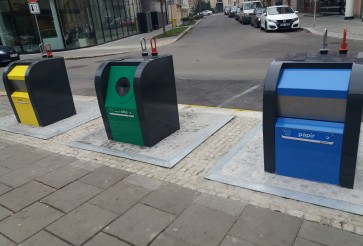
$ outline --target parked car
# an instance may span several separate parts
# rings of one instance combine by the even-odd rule
[[[240,10],[240,22],[245,25],[251,22],[251,17],[255,8],[262,8],[263,6],[261,2],[259,1],[251,1],[247,2],[244,2]]]
[[[230,10],[228,15],[230,19],[231,18],[234,17],[236,15],[237,7],[238,6],[232,6]]]
[[[237,9],[235,16],[235,20],[239,20],[240,9],[238,6]]]
[[[201,12],[203,16],[211,15],[213,12],[209,10],[205,10]]]
[[[256,27],[254,28],[259,28],[261,23],[261,16],[264,10],[264,8],[256,8],[251,16],[251,26]]]
[[[274,6],[266,8],[266,10],[261,16],[261,27],[260,25],[261,30],[263,29],[267,32],[270,30],[276,30],[287,29],[298,30],[299,26],[299,18],[297,14],[298,12],[293,10],[293,9],[286,5],[282,5],[284,6]]]
[[[229,15],[230,9],[231,11],[231,6],[227,6],[225,9],[225,15]]]
[[[20,59],[20,57],[16,50],[14,48],[6,46],[0,46],[0,65],[4,66],[12,62]]]

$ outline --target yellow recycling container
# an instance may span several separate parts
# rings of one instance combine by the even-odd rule
[[[53,57],[51,58],[42,58],[38,59],[22,60],[12,63],[5,68],[3,76],[4,85],[8,98],[18,122],[24,124],[35,126],[46,126],[69,117],[76,114],[75,108],[65,65],[64,58],[60,57]]]
[[[177,22],[176,18],[172,18],[172,26],[173,28],[177,27],[177,23],[176,20]]]

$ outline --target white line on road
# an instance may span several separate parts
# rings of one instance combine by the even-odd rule
[[[252,87],[242,92],[243,93],[238,94],[227,100],[216,106],[219,107],[223,107],[233,101],[240,97],[241,97],[259,88],[260,86],[261,85],[256,85]]]

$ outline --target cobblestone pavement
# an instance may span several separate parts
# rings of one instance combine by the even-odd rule
[[[43,140],[0,131],[0,232],[4,237],[0,238],[0,245],[6,245],[2,240],[12,245],[26,241],[20,245],[193,245],[362,245],[363,236],[363,217],[352,214],[249,190],[204,179],[205,174],[225,154],[253,127],[261,121],[261,112],[243,111],[180,105],[181,109],[197,112],[211,112],[221,114],[235,114],[235,118],[187,156],[172,169],[167,169],[130,160],[73,148],[66,146],[69,142],[85,135],[102,125],[102,120],[99,118],[51,139]]]

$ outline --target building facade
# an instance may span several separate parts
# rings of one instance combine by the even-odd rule
[[[100,44],[128,36],[133,35],[138,33],[137,20],[137,13],[141,11],[141,4],[140,0],[38,0],[41,13],[35,17],[30,12],[27,0],[0,0],[0,45],[12,46],[22,53],[33,52],[39,51],[39,45],[41,38],[44,43],[50,43],[53,50],[71,49],[90,46]],[[38,23],[41,36],[38,34],[36,22]]]

